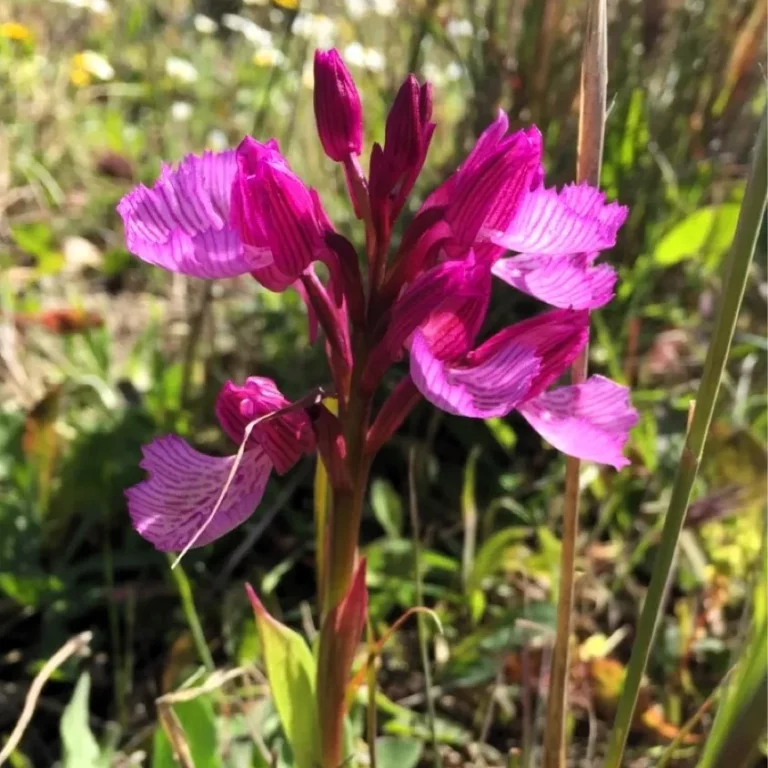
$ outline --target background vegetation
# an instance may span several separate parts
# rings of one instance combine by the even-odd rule
[[[154,179],[162,160],[177,161],[187,152],[233,145],[246,133],[278,139],[297,172],[320,190],[331,217],[346,234],[356,236],[341,177],[323,155],[315,133],[310,90],[313,48],[334,45],[342,49],[364,95],[367,146],[382,136],[387,105],[405,73],[414,71],[436,84],[437,133],[413,205],[446,176],[500,105],[518,126],[536,122],[545,134],[550,182],[574,178],[582,8],[570,0],[427,0],[267,1],[213,0],[4,0],[0,10],[0,735],[12,731],[32,677],[66,639],[86,629],[94,632],[87,664],[70,660],[45,688],[13,766],[173,765],[166,735],[157,725],[158,697],[205,684],[212,689],[173,708],[197,767],[284,765],[276,719],[259,672],[259,647],[241,582],[250,580],[273,610],[313,634],[313,466],[308,462],[268,489],[262,509],[244,528],[187,557],[179,574],[130,528],[122,491],[140,479],[140,445],[161,432],[178,431],[207,451],[224,447],[210,407],[224,379],[271,375],[291,397],[324,378],[321,354],[307,345],[305,312],[294,294],[271,295],[246,278],[209,285],[147,268],[126,253],[115,205],[132,184]],[[764,79],[766,5],[742,0],[615,0],[609,3],[610,100],[601,186],[632,210],[611,258],[622,274],[617,299],[594,317],[590,368],[630,384],[642,418],[631,439],[632,466],[622,473],[585,466],[571,695],[574,765],[597,765],[610,726],[707,342],[721,279],[719,268],[734,232],[749,150],[766,103]],[[414,522],[419,530],[424,600],[441,618],[443,634],[428,627],[431,688],[437,719],[429,717],[415,623],[406,622],[387,644],[378,669],[382,767],[433,762],[435,741],[446,766],[536,764],[555,611],[564,461],[518,420],[458,420],[423,406],[377,460],[364,528],[373,625],[381,632],[416,602]],[[627,759],[632,766],[654,765],[664,753],[679,765],[693,764],[710,712],[666,754],[667,746],[716,689],[745,643],[764,563],[766,276],[763,232],[714,426],[681,545],[676,579],[654,651]],[[527,314],[533,305],[506,290],[491,315],[499,327]],[[194,641],[198,617],[213,658],[200,658]],[[414,461],[416,509],[409,502],[409,457]]]

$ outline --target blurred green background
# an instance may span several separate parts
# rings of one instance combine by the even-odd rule
[[[39,0],[0,2],[0,738],[12,731],[33,674],[70,635],[92,629],[92,659],[63,666],[46,687],[12,764],[18,766],[172,765],[168,744],[157,725],[156,698],[202,679],[184,598],[187,581],[130,528],[122,491],[140,479],[140,445],[171,430],[211,453],[227,448],[210,407],[223,380],[270,375],[291,398],[326,380],[320,348],[309,348],[303,307],[295,294],[273,295],[246,278],[209,284],[148,268],[126,253],[115,205],[123,193],[189,152],[235,145],[245,133],[277,138],[296,171],[319,190],[334,224],[357,243],[361,240],[338,169],[323,156],[313,123],[311,62],[314,48],[336,45],[345,56],[364,98],[366,150],[381,137],[388,103],[409,70],[434,82],[437,131],[411,208],[450,172],[500,106],[516,128],[536,122],[544,133],[549,184],[574,178],[583,6],[574,0],[306,0]],[[608,196],[630,206],[630,217],[609,257],[621,274],[616,300],[594,316],[590,367],[632,386],[641,418],[631,440],[632,466],[621,472],[585,466],[572,693],[572,764],[597,765],[626,662],[721,285],[720,267],[735,228],[748,156],[767,97],[764,83],[766,4],[757,0],[609,0],[609,104],[602,182]],[[417,447],[419,518],[425,600],[442,619],[444,634],[431,633],[429,647],[442,764],[502,766],[510,753],[541,743],[542,710],[538,691],[546,675],[556,599],[563,461],[519,420],[459,420],[421,405],[377,459],[363,527],[374,628],[380,633],[415,602],[413,528],[408,503],[408,453]],[[729,670],[741,642],[762,560],[766,460],[766,263],[763,231],[702,471],[683,537],[676,582],[653,655],[630,748],[634,765],[649,765]],[[183,565],[214,662],[220,671],[245,666],[244,674],[176,709],[199,767],[285,765],[280,734],[258,668],[260,650],[241,583],[250,580],[274,612],[310,634],[313,630],[312,462],[270,485],[261,508],[246,526],[186,558]],[[382,768],[416,766],[430,736],[415,623],[407,623],[387,645],[379,669]],[[505,287],[495,298],[488,327],[499,327],[528,315],[535,304]],[[689,764],[707,717],[678,753],[679,765]],[[363,711],[351,717],[360,734]]]

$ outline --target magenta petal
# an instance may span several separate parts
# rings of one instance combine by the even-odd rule
[[[568,455],[583,459],[611,465],[618,470],[630,462],[623,454],[629,431],[638,422],[637,412],[631,407],[628,388],[600,376],[592,376],[582,384],[559,388],[543,394],[518,409],[540,435],[557,449]]]
[[[228,380],[224,385],[216,401],[216,414],[222,427],[234,442],[239,444],[243,439],[246,427],[250,422],[289,407],[291,403],[285,398],[271,379],[264,377],[249,377],[241,387]],[[278,473],[283,474],[292,468],[303,454],[314,449],[314,439],[310,422],[304,411],[297,409],[275,415],[254,426],[250,434],[249,447],[261,445]]]
[[[292,171],[274,141],[263,144],[247,136],[238,147],[236,155],[238,170],[233,188],[232,207],[232,226],[240,232],[244,242],[252,252],[260,256],[260,263],[254,265],[251,274],[269,290],[280,292],[294,284],[312,261],[325,259],[327,251],[324,238],[331,226],[317,196]]]
[[[526,195],[519,210],[509,225],[504,228],[489,226],[481,235],[490,241],[507,249],[526,253],[547,254],[573,254],[583,252],[590,253],[612,247],[615,243],[617,233],[627,214],[627,208],[614,203],[605,205],[603,193],[586,185],[569,185],[559,193],[554,189],[538,188]]]
[[[255,264],[245,249],[237,232],[230,224],[230,198],[236,167],[234,150],[220,153],[205,152],[202,156],[187,155],[175,171],[165,166],[160,177],[150,189],[141,184],[121,199],[117,209],[123,220],[128,250],[143,260],[171,271],[202,278],[225,278],[247,273]]]
[[[487,418],[506,415],[525,398],[540,367],[540,360],[533,347],[514,343],[502,348],[482,363],[469,368],[452,365],[436,358],[423,335],[417,332],[413,338],[410,350],[410,372],[415,385],[425,398],[441,409],[449,413],[477,418]]]
[[[135,530],[161,551],[182,551],[210,516],[226,484],[236,457],[211,457],[196,451],[180,437],[171,435],[159,438],[143,448],[144,458],[140,466],[149,472],[149,478],[127,490],[128,508]],[[272,468],[271,462],[263,451],[258,449],[246,451],[221,506],[194,546],[203,546],[226,534],[249,518],[260,502]]]
[[[494,335],[466,356],[465,363],[468,368],[476,369],[497,358],[502,358],[506,351],[515,347],[523,347],[534,350],[540,365],[526,395],[526,399],[534,398],[548,387],[567,370],[588,340],[588,315],[587,311],[553,310],[511,325]]]
[[[534,254],[523,254],[515,257],[498,259],[492,267],[492,273],[514,287],[525,292],[554,307],[577,309],[594,309],[605,305],[613,296],[617,276],[615,270],[608,265],[592,266],[593,258],[586,254],[576,254],[561,256],[549,256]]]
[[[386,344],[393,355],[397,355],[415,330],[439,315],[452,315],[457,323],[465,327],[464,337],[471,343],[483,320],[490,292],[489,272],[486,267],[473,264],[471,258],[464,261],[447,261],[420,274],[404,291],[393,308],[386,339]],[[467,345],[451,351],[451,357],[460,355],[467,351]],[[483,311],[465,311],[479,305]]]

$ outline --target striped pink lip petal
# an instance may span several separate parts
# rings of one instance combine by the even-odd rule
[[[563,453],[582,459],[610,465],[619,470],[630,463],[623,453],[631,428],[638,422],[638,413],[631,407],[628,389],[600,376],[593,376],[581,384],[558,388],[541,395],[520,407],[520,412],[542,437]]]
[[[580,253],[571,255],[553,255],[525,254],[496,260],[492,268],[492,273],[510,285],[552,306],[573,309],[596,309],[608,303],[613,298],[617,274],[611,265],[593,265],[595,254]]]
[[[237,169],[234,150],[217,153],[207,152],[201,155],[187,155],[175,170],[165,165],[160,177],[151,188],[140,184],[121,199],[117,209],[123,220],[127,249],[142,260],[173,272],[206,279],[225,278],[245,274],[262,261],[262,256],[245,248],[238,232],[230,223],[230,196]]]
[[[205,525],[205,529],[195,541],[194,547],[204,546],[221,537],[247,520],[259,505],[272,469],[272,464],[265,452],[259,447],[246,451],[219,509],[206,525],[229,478],[236,456],[214,457],[200,453],[178,436],[172,435],[159,438],[143,448],[144,458],[140,466],[149,473],[149,478],[126,490],[129,512],[134,528],[160,551],[182,551]]]

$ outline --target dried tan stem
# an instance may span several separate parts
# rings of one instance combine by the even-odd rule
[[[563,768],[566,763],[565,727],[568,708],[568,676],[570,661],[570,642],[574,595],[576,548],[577,544],[580,488],[580,460],[567,456],[566,467],[563,531],[555,644],[553,656],[544,744],[544,768]],[[607,25],[605,0],[589,0],[582,66],[580,112],[577,164],[577,180],[598,187],[602,156],[606,107],[607,71]],[[580,355],[572,366],[571,378],[574,385],[583,382],[587,374],[588,348],[586,344]]]
[[[18,746],[33,716],[37,702],[44,686],[53,673],[67,661],[73,655],[87,655],[90,651],[89,646],[93,636],[92,632],[86,631],[71,638],[45,663],[33,680],[26,697],[23,709],[17,722],[9,738],[0,753],[0,765],[7,761]]]

